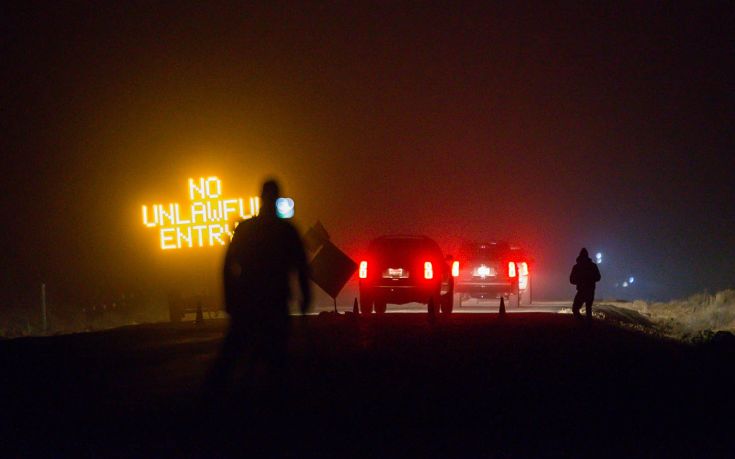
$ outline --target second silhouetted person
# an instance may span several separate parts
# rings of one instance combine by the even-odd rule
[[[592,306],[594,299],[596,285],[601,279],[601,275],[597,265],[590,259],[586,248],[582,248],[576,260],[576,264],[573,267],[570,276],[570,283],[576,286],[577,290],[572,307],[573,313],[575,317],[581,317],[580,312],[581,306],[585,304],[587,318],[592,318]]]

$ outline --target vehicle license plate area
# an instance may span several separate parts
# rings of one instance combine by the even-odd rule
[[[402,268],[388,268],[383,274],[383,278],[398,279],[404,279],[409,277],[408,271]]]
[[[497,274],[494,268],[483,265],[476,267],[473,271],[473,277],[484,279],[490,277],[495,277]]]

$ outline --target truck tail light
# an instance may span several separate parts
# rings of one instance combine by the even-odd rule
[[[518,270],[518,285],[520,290],[527,290],[529,282],[529,277],[528,262],[517,262]]]
[[[515,262],[511,261],[509,262],[508,263],[508,277],[513,278],[517,277],[516,276],[516,267]]]
[[[432,262],[428,261],[427,260],[424,264],[424,278],[427,279],[433,279],[433,267]]]
[[[451,270],[452,277],[458,277],[459,275],[459,261],[453,261],[452,265]]]
[[[368,278],[367,277],[367,269],[368,265],[367,261],[361,261],[359,267],[359,278],[364,279]]]

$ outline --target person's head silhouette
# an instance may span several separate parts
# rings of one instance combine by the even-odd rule
[[[266,218],[276,218],[276,202],[280,195],[280,189],[276,179],[269,179],[263,183],[261,194],[261,206],[259,212],[260,215]]]
[[[579,256],[585,258],[589,258],[589,256],[588,252],[586,248],[582,248],[579,254]]]

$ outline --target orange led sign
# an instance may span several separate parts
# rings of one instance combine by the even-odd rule
[[[242,198],[224,198],[222,183],[218,177],[188,178],[189,203],[183,204],[175,203],[146,205],[142,205],[142,223],[149,228],[158,228],[160,246],[163,250],[224,245],[231,240],[234,229],[239,221],[251,218],[259,213],[259,197],[251,197],[246,200]]]

